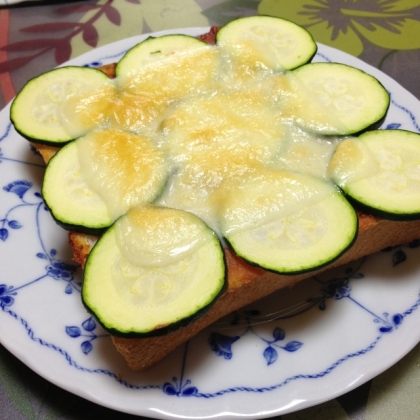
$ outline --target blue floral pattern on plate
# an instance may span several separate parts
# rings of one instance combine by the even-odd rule
[[[0,115],[0,341],[35,370],[60,386],[100,404],[138,415],[168,418],[194,412],[197,418],[220,414],[228,405],[231,411],[224,418],[254,415],[266,416],[285,413],[325,400],[359,385],[395,362],[412,348],[420,337],[420,317],[419,241],[386,250],[376,255],[300,283],[292,290],[283,290],[219,321],[180,348],[154,368],[141,374],[130,372],[110,342],[110,338],[81,305],[81,272],[72,261],[66,242],[66,233],[53,223],[40,194],[44,164],[29,145],[10,126],[7,107]],[[384,129],[401,128],[419,132],[418,102],[390,79],[356,59],[321,45],[316,61],[340,61],[373,70],[390,92],[392,101]],[[96,66],[119,59],[125,50],[142,38],[138,37],[105,47],[73,61],[77,65]],[[292,395],[300,395],[300,401],[294,403]],[[389,363],[380,362],[388,354]],[[362,370],[365,365],[373,366],[368,371]],[[190,30],[191,35],[204,30]]]

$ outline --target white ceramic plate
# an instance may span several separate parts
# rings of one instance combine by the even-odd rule
[[[301,283],[291,291],[282,291],[210,327],[147,373],[134,373],[129,370],[104,333],[82,306],[80,296],[80,273],[71,260],[66,233],[54,224],[40,197],[41,181],[45,165],[11,126],[7,107],[0,115],[0,342],[35,371],[58,386],[94,402],[124,412],[156,418],[265,417],[283,414],[326,401],[357,387],[394,364],[416,345],[420,338],[420,249],[414,244],[397,247],[318,278]],[[384,126],[420,131],[420,103],[399,85],[384,74],[349,55],[321,45],[315,61],[337,61],[359,67],[379,78],[391,94],[392,103]],[[96,66],[120,59],[124,51],[144,38],[140,36],[111,44],[72,60],[70,64]],[[193,35],[206,32],[200,28],[181,31]]]

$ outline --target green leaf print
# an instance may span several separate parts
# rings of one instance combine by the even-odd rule
[[[406,11],[410,9],[413,9],[420,6],[420,0],[401,0],[397,1],[389,2],[388,3],[385,7],[388,11]]]
[[[420,21],[410,19],[406,19],[405,25],[395,26],[396,33],[390,32],[392,31],[376,25],[374,30],[370,30],[361,25],[356,21],[353,23],[361,35],[362,35],[372,43],[383,48],[399,50],[408,50],[420,48]]]
[[[382,48],[403,50],[420,48],[420,2],[416,0],[406,0],[402,1],[394,0],[367,0],[362,2],[355,0],[296,0],[292,2],[285,0],[262,0],[258,9],[259,13],[285,18],[294,21],[309,30],[317,41],[345,51],[357,56],[364,51],[364,43],[368,42]]]

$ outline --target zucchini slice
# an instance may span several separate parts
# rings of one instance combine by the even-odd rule
[[[115,71],[117,77],[129,74],[140,70],[146,66],[151,66],[155,65],[160,61],[171,59],[176,54],[189,52],[197,48],[202,48],[207,46],[207,44],[196,38],[188,35],[177,34],[173,35],[166,35],[159,37],[150,37],[136,45],[125,53],[117,65]]]
[[[237,58],[241,61],[245,60],[252,66],[258,65],[276,71],[290,70],[298,67],[310,61],[317,51],[317,46],[310,33],[303,28],[292,22],[287,20],[269,16],[251,16],[237,19],[229,23],[219,30],[216,37],[216,44],[226,48]]]
[[[45,173],[42,193],[45,201],[57,223],[67,229],[92,233],[98,232],[109,226],[130,208],[140,204],[154,201],[164,188],[168,174],[165,158],[161,150],[157,148],[149,138],[118,129],[105,129],[91,132],[65,146],[50,160]]]
[[[216,234],[197,217],[184,211],[155,206],[141,206],[132,209],[118,220],[99,240],[89,255],[85,268],[82,295],[83,301],[88,310],[93,313],[104,328],[113,336],[136,337],[162,335],[186,325],[205,313],[226,288],[226,274],[223,250]]]
[[[10,118],[16,130],[24,137],[36,143],[60,146],[97,127],[105,121],[110,104],[109,100],[114,93],[114,84],[101,70],[83,67],[69,66],[55,69],[45,73],[28,81],[13,101],[10,112]]]
[[[313,270],[326,265],[337,258],[351,246],[356,237],[358,225],[357,215],[350,204],[333,184],[310,176],[285,171],[267,170],[249,179],[244,179],[236,188],[232,189],[224,204],[221,220],[221,229],[226,239],[236,253],[249,262],[275,272],[287,274],[297,274]]]
[[[278,89],[283,95],[284,102],[282,108],[284,112],[283,117],[290,120],[304,129],[324,135],[347,135],[361,132],[381,122],[386,114],[390,103],[389,94],[378,80],[372,76],[358,69],[347,65],[336,63],[311,63],[294,70],[286,75],[287,80],[279,79]]]
[[[420,218],[420,134],[402,130],[373,130],[365,133],[356,138],[346,140],[338,146],[329,166],[329,170],[331,177],[355,205],[367,212],[375,214],[383,218],[398,220],[414,220]]]
[[[127,93],[135,95],[150,95],[161,100],[172,101],[191,93],[199,93],[203,88],[207,89],[213,80],[213,75],[219,64],[219,54],[217,49],[193,37],[185,35],[168,35],[155,38],[149,38],[128,51],[116,66],[117,83],[119,88]]]

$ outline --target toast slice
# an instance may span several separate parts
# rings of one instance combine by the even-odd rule
[[[333,263],[319,270],[299,275],[288,276],[276,274],[251,265],[233,254],[231,250],[225,247],[228,278],[228,286],[226,292],[220,297],[206,314],[198,320],[174,332],[163,336],[148,338],[128,338],[112,337],[113,342],[119,352],[124,358],[132,370],[145,370],[153,366],[179,346],[193,337],[203,329],[224,316],[242,307],[285,287],[291,287],[298,282],[332,268],[352,261],[379,251],[387,247],[409,242],[420,237],[420,221],[399,222],[382,219],[362,213],[358,213],[359,223],[358,237],[351,249]],[[89,253],[96,241],[96,237],[78,233],[69,232],[69,243],[73,250],[75,260],[83,266]]]
[[[205,315],[196,321],[176,331],[163,336],[148,338],[129,338],[111,337],[117,350],[124,358],[131,369],[137,371],[148,369],[170,354],[173,350],[193,337],[203,329],[222,317],[242,307],[285,287],[291,287],[298,282],[333,267],[341,265],[379,251],[387,247],[409,242],[420,237],[420,221],[391,221],[358,212],[359,227],[357,239],[351,248],[337,260],[325,267],[313,272],[296,275],[279,275],[251,265],[235,255],[229,248],[225,248],[225,252],[227,268],[228,286],[224,294],[219,298]],[[73,251],[75,261],[83,267],[90,252],[98,238],[94,236],[69,231],[69,243]],[[37,144],[33,144],[47,163],[56,152],[58,148]],[[200,39],[213,44],[218,28],[213,28],[208,34],[204,34]],[[101,68],[110,78],[115,77],[115,63]]]

